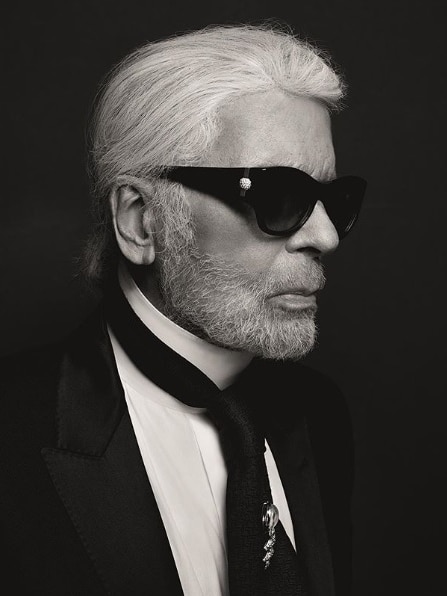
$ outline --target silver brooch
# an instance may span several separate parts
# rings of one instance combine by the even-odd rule
[[[268,538],[263,548],[266,552],[263,558],[264,565],[264,569],[268,568],[274,553],[274,546],[276,542],[275,527],[279,520],[279,512],[277,507],[273,503],[267,502],[263,504],[263,509],[262,522],[268,533]]]

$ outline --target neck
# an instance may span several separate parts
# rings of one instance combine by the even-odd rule
[[[166,307],[160,292],[156,272],[155,274],[154,265],[148,266],[138,266],[127,262],[121,261],[119,265],[119,276],[122,269],[129,274],[139,290],[143,295],[160,313],[169,318]]]

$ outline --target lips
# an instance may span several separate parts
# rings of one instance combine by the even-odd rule
[[[312,296],[322,289],[322,286],[312,287],[306,288],[302,287],[298,288],[285,288],[270,295],[269,298],[272,298],[277,296],[294,295],[306,297]]]
[[[324,273],[323,266],[319,263],[308,263],[300,269],[300,271],[289,269],[289,275],[279,276],[272,284],[270,288],[271,293],[267,298],[276,300],[282,297],[287,297],[291,300],[293,297],[297,300],[302,299],[303,301],[307,298],[315,301],[317,293],[322,290],[325,284],[326,280]]]
[[[291,293],[281,293],[273,295],[269,298],[269,302],[275,307],[287,311],[300,311],[310,309],[314,310],[317,308],[316,293],[306,289],[301,291],[298,293],[295,291]]]

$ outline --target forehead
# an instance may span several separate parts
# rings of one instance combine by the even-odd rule
[[[319,179],[332,179],[335,175],[335,160],[331,132],[330,119],[327,109],[316,100],[288,95],[278,91],[246,95],[238,98],[222,108],[219,113],[220,129],[217,139],[207,152],[202,161],[202,165],[228,167],[254,167],[287,166],[301,169]]]

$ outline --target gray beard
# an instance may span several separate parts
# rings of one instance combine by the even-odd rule
[[[164,303],[166,315],[180,326],[198,336],[214,344],[228,349],[247,352],[259,357],[278,360],[299,360],[313,348],[317,335],[315,319],[316,307],[308,308],[293,312],[274,307],[268,301],[267,297],[279,289],[294,285],[294,281],[321,287],[325,284],[323,268],[319,261],[312,260],[306,267],[294,272],[268,271],[260,276],[252,276],[240,266],[223,259],[199,254],[195,246],[189,242],[181,248],[166,244],[158,256],[158,275],[159,289]]]

